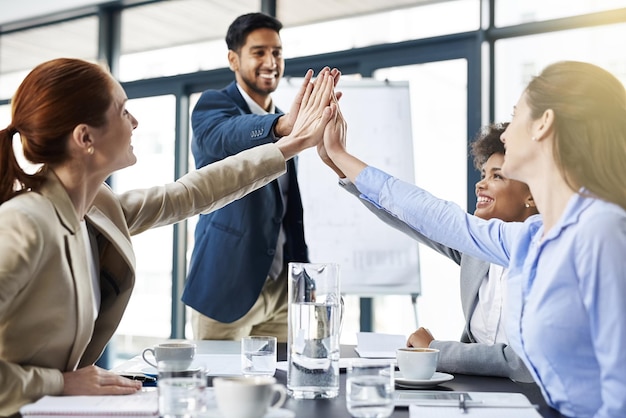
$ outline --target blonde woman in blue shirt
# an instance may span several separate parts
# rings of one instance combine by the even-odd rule
[[[452,203],[438,199],[416,186],[401,181],[354,158],[345,149],[345,123],[340,116],[325,133],[324,150],[338,168],[358,187],[363,197],[385,209],[427,237],[469,255],[508,267],[507,332],[509,343],[525,363],[542,391],[547,403],[566,416],[604,418],[626,418],[626,144],[626,92],[620,81],[603,69],[588,63],[565,61],[550,65],[529,83],[514,109],[512,121],[501,137],[506,149],[503,173],[508,177],[528,184],[540,214],[521,222],[506,223],[496,219],[484,220],[471,215]]]

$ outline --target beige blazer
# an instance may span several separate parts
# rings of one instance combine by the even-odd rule
[[[125,310],[134,285],[135,259],[130,237],[151,228],[171,224],[202,212],[215,210],[266,184],[285,172],[286,165],[282,154],[274,144],[267,144],[243,152],[190,173],[171,184],[116,195],[103,183],[85,219],[94,249],[96,268],[100,273],[101,304],[97,320],[94,316],[93,292],[83,237],[78,216],[58,178],[51,171],[40,190],[20,194],[0,206],[0,417],[16,413],[22,405],[32,402],[45,395],[60,395],[63,388],[62,372],[74,370],[94,363],[115,331]]]

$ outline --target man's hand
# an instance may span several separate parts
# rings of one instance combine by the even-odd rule
[[[330,73],[330,69],[326,66],[318,75],[317,79],[313,82],[308,83],[302,95],[299,99],[300,107],[298,111],[298,117],[295,122],[292,131],[289,135],[281,137],[276,143],[286,159],[291,158],[304,149],[318,145],[322,141],[325,128],[337,110],[337,106],[333,101],[334,80]]]
[[[121,395],[132,394],[142,389],[142,382],[126,378],[92,365],[70,372],[63,373],[64,382],[63,395]]]
[[[305,76],[303,83],[295,97],[289,112],[279,117],[274,127],[274,135],[279,138],[291,134],[299,112],[306,89],[313,75],[313,70],[308,70]],[[342,73],[336,68],[332,68],[330,73],[334,81],[334,87],[336,87]],[[337,98],[340,98],[341,93],[337,93]],[[320,73],[328,68],[326,66]]]

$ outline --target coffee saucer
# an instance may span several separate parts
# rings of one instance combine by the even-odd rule
[[[400,371],[395,371],[394,378],[395,384],[400,387],[409,388],[425,388],[435,386],[448,381],[454,379],[454,376],[450,374],[438,372],[435,372],[431,378],[422,380],[412,379],[405,378]]]
[[[157,369],[152,366],[146,366],[140,369],[140,373],[142,373],[148,376],[154,377],[158,377],[158,373]],[[180,370],[181,373],[186,371],[199,370],[196,368],[192,367],[188,368],[190,369]],[[210,371],[206,369],[205,368],[205,373],[208,377],[210,375]]]
[[[281,408],[274,409],[270,409],[262,418],[295,418],[295,412],[287,409]],[[217,408],[211,409],[205,412],[198,414],[198,418],[223,418],[223,416]]]

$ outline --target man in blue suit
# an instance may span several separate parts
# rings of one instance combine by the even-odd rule
[[[303,212],[294,159],[288,162],[287,173],[258,190],[210,214],[201,215],[195,231],[195,244],[191,258],[189,272],[182,300],[193,309],[191,321],[195,339],[215,339],[236,340],[247,335],[274,335],[281,341],[287,341],[287,263],[291,261],[308,262],[308,252],[303,229]],[[282,24],[274,18],[261,13],[251,13],[240,16],[230,25],[226,37],[229,64],[237,79],[222,90],[208,90],[204,92],[194,108],[191,118],[193,137],[191,148],[198,168],[250,148],[272,142],[290,133],[296,118],[298,107],[296,102],[287,115],[275,107],[270,94],[275,91],[284,70],[281,40],[279,34]]]

